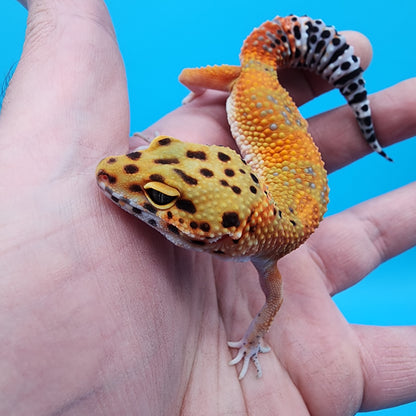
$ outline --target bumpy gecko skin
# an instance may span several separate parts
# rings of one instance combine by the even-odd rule
[[[108,157],[100,162],[96,171],[98,184],[109,198],[119,206],[156,229],[176,245],[242,260],[251,260],[258,271],[261,285],[266,297],[265,305],[253,320],[243,338],[237,342],[230,342],[228,346],[240,349],[230,365],[243,361],[240,379],[246,374],[251,359],[255,365],[258,377],[262,374],[257,353],[269,351],[261,343],[282,303],[281,277],[276,264],[277,260],[302,244],[317,227],[325,212],[328,200],[327,177],[320,154],[307,130],[307,125],[285,89],[278,83],[277,70],[283,67],[295,67],[309,69],[319,74],[339,89],[353,109],[365,139],[375,151],[388,158],[380,146],[375,135],[370,110],[359,61],[345,40],[335,29],[309,17],[290,16],[285,18],[277,17],[255,29],[245,41],[240,56],[241,66],[218,66],[183,70],[180,80],[192,90],[194,97],[209,88],[228,91],[227,112],[232,134],[238,145],[240,154],[224,147],[185,143],[168,136],[158,136],[146,149],[139,149],[126,155]]]

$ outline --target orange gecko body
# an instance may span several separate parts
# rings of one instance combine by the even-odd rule
[[[319,151],[307,130],[307,125],[288,93],[278,82],[278,69],[284,67],[306,68],[319,74],[339,89],[353,109],[365,139],[375,151],[386,157],[375,136],[370,110],[359,61],[343,37],[332,27],[308,17],[290,16],[267,22],[251,33],[244,43],[240,56],[241,66],[217,66],[183,70],[180,80],[192,90],[194,97],[209,88],[228,91],[227,114],[232,134],[238,146],[240,154],[228,148],[185,143],[168,136],[159,136],[145,149],[140,149],[125,155],[108,157],[99,163],[96,173],[98,183],[108,197],[124,209],[146,222],[179,246],[234,258],[251,260],[257,269],[266,300],[265,304],[240,341],[228,343],[231,347],[240,349],[231,364],[244,360],[240,378],[246,374],[250,359],[255,363],[258,376],[262,375],[257,353],[269,351],[262,344],[262,339],[268,330],[282,302],[281,278],[277,266],[278,259],[295,249],[311,235],[322,219],[328,203],[327,175]]]

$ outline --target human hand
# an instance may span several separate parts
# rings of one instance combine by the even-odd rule
[[[284,281],[285,302],[266,340],[273,350],[263,357],[263,379],[257,380],[252,369],[240,384],[237,369],[226,365],[234,351],[229,351],[225,341],[239,337],[264,300],[252,265],[221,261],[208,255],[179,249],[165,240],[162,236],[105,200],[95,184],[94,167],[103,156],[128,151],[129,112],[124,71],[112,26],[103,4],[98,0],[63,2],[30,1],[27,38],[23,55],[6,96],[0,119],[3,179],[2,230],[0,301],[2,316],[0,364],[0,414],[36,414],[67,412],[78,414],[280,414],[349,415],[360,409],[384,407],[416,399],[416,328],[375,328],[349,325],[329,297],[357,282],[380,263],[415,244],[416,227],[412,215],[416,207],[416,188],[413,184],[326,219],[305,245],[279,262]],[[148,130],[188,140],[234,146],[225,118],[225,95],[210,92],[170,114]],[[343,107],[310,120],[310,128],[330,171],[346,164],[368,152],[349,109]],[[375,95],[372,100],[375,123],[384,146],[416,134],[415,99],[416,81],[410,80]],[[328,88],[326,84],[300,72],[286,72],[283,79],[299,105]],[[369,46],[362,37],[351,35],[350,41],[365,62],[370,56]]]

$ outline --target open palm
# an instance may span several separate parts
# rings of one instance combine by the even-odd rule
[[[273,351],[261,357],[264,377],[258,381],[252,368],[241,383],[236,369],[226,365],[234,352],[229,350],[225,341],[238,339],[264,301],[254,268],[248,263],[225,262],[208,255],[179,249],[144,224],[115,207],[102,196],[95,183],[94,170],[99,159],[110,154],[128,151],[129,112],[125,75],[109,17],[103,4],[97,0],[65,2],[31,0],[25,50],[6,95],[0,121],[2,183],[0,269],[0,336],[3,344],[0,353],[0,414],[119,414],[162,415],[173,414],[352,415],[360,409],[380,408],[416,399],[416,329],[349,326],[330,296],[353,285],[383,261],[416,244],[416,188],[415,183],[326,219],[308,242],[279,262],[284,282],[285,301],[266,340]],[[209,92],[161,120],[144,134],[170,134],[181,139],[234,146],[226,121],[224,94]],[[368,151],[349,108],[341,108],[311,119],[310,127],[330,171],[353,161]],[[373,96],[374,117],[381,142],[386,145],[416,134],[416,81],[410,80]],[[295,70],[281,75],[299,105],[329,88],[324,82]],[[364,62],[370,55],[369,46],[361,36],[349,34]]]

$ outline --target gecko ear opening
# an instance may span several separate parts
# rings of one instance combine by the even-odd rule
[[[160,182],[150,182],[146,184],[145,183],[144,188],[145,194],[151,204],[157,208],[163,210],[169,209],[173,206],[180,195],[179,191],[175,188]]]

